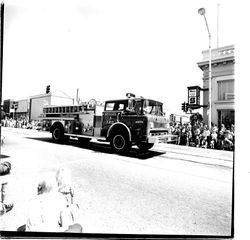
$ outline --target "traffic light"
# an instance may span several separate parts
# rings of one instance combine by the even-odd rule
[[[182,102],[182,106],[181,108],[184,112],[185,110],[185,103],[186,105],[185,101],[183,104]]]
[[[189,104],[187,103],[185,103],[185,107],[184,111],[187,112],[189,107]]]
[[[50,93],[50,85],[47,85],[46,90],[46,94]]]
[[[189,104],[185,102],[183,103],[182,104],[182,108],[181,109],[185,112],[187,112],[189,107]]]
[[[174,122],[174,114],[171,114],[170,117],[170,121],[173,122]]]
[[[12,106],[14,106],[12,107],[16,110],[18,107],[18,102],[14,101]]]

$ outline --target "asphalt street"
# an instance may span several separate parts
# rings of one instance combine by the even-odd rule
[[[92,142],[87,146],[80,146],[75,139],[66,144],[54,144],[49,133],[32,130],[1,128],[5,143],[1,150],[2,159],[12,163],[12,171],[8,181],[10,199],[15,205],[12,211],[1,217],[0,222],[0,230],[16,231],[17,228],[25,223],[29,199],[36,193],[37,179],[42,172],[55,171],[60,167],[67,167],[71,169],[75,188],[75,199],[80,205],[78,220],[83,225],[83,231],[87,233],[154,234],[207,235],[230,236],[232,228],[232,218],[233,152],[188,147],[169,144],[159,144],[146,153],[140,153],[137,148],[124,155],[113,153],[109,145]]]

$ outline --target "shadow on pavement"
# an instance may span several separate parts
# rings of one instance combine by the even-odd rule
[[[70,139],[69,141],[62,143],[58,143],[54,142],[51,138],[39,138],[27,137],[25,138],[35,140],[61,145],[67,145],[90,150],[98,152],[100,152],[108,154],[115,154],[132,158],[135,158],[141,160],[146,160],[153,157],[165,154],[167,152],[162,152],[150,150],[146,151],[148,152],[143,152],[141,151],[137,148],[133,148],[128,152],[122,154],[114,152],[110,146],[109,144],[96,142],[90,142],[86,144],[82,144],[75,140]]]
[[[0,154],[0,159],[8,158],[10,156]]]

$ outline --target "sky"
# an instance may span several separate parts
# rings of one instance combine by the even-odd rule
[[[187,100],[187,87],[197,85],[202,86],[202,71],[198,68],[197,63],[202,60],[202,51],[208,48],[208,34],[204,19],[197,11],[203,6],[206,10],[206,16],[212,37],[212,48],[217,48],[217,39],[219,39],[219,47],[235,44],[235,20],[232,16],[234,13],[236,1],[212,0],[171,1],[165,0],[108,0],[104,1],[94,0],[73,0],[69,1],[61,0],[5,0],[5,12],[3,70],[3,100],[7,99],[22,100],[34,95],[45,93],[46,85],[51,85],[51,92],[62,92],[74,98],[79,87],[79,96],[84,102],[93,98],[101,101],[125,97],[126,93],[131,92],[144,97],[162,101],[165,106],[165,111],[171,113],[181,113],[181,103]],[[219,8],[219,20],[217,23],[218,10]]]

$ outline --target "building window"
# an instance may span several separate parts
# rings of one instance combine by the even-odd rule
[[[218,81],[217,84],[218,82],[218,100],[229,100],[234,99],[234,80],[226,80],[222,81]]]

